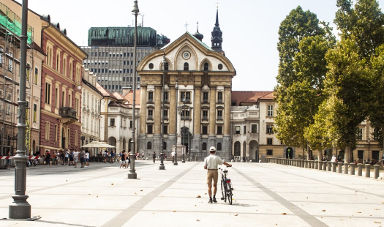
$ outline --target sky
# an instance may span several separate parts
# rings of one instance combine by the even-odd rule
[[[233,80],[232,90],[239,91],[272,91],[277,84],[276,77],[278,70],[279,57],[277,49],[278,37],[278,32],[280,24],[289,13],[293,9],[300,5],[305,10],[309,10],[317,15],[319,20],[329,22],[334,27],[333,20],[337,9],[335,0],[194,0],[138,0],[140,14],[137,23],[154,28],[158,34],[164,34],[173,41],[186,32],[195,33],[198,25],[199,32],[204,35],[203,42],[211,46],[210,38],[215,22],[216,8],[219,12],[219,22],[223,35],[223,42],[222,46],[225,54],[235,67],[237,73]],[[29,0],[29,8],[41,15],[51,15],[51,22],[59,22],[62,29],[67,28],[67,34],[78,46],[87,46],[88,32],[89,27],[118,26],[134,26],[134,17],[132,13],[133,5],[133,0],[111,0],[107,1],[85,0],[67,0],[63,1],[43,0]],[[379,0],[380,7],[384,6],[384,0]]]

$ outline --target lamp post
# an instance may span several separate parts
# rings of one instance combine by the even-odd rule
[[[135,170],[135,157],[136,159],[135,153],[136,149],[135,148],[135,130],[136,126],[135,121],[135,108],[136,88],[136,80],[137,68],[136,70],[137,62],[137,52],[136,54],[137,46],[137,18],[139,11],[138,4],[137,0],[135,0],[134,3],[134,7],[132,11],[135,17],[135,21],[134,40],[134,65],[133,86],[133,94],[132,115],[132,145],[130,155],[131,164],[130,165],[130,169],[128,175],[128,179],[137,179],[137,174]]]
[[[175,153],[174,160],[175,158],[174,162],[174,165],[178,165],[177,160],[177,132],[176,134],[176,142]],[[175,85],[176,95],[176,103],[178,102],[178,98],[177,100],[178,94],[178,85],[177,80]],[[182,130],[181,133],[182,135]],[[182,140],[182,138],[180,139]],[[182,141],[180,142],[182,143]],[[176,123],[177,125],[177,122]]]
[[[22,5],[22,32],[20,38],[20,48],[21,52],[20,63],[20,88],[18,106],[19,104],[18,115],[18,122],[17,127],[18,131],[17,140],[17,147],[16,156],[14,157],[15,165],[15,195],[12,196],[14,200],[12,204],[9,207],[9,218],[14,219],[26,219],[31,217],[31,205],[27,201],[28,196],[26,194],[26,164],[27,160],[26,151],[26,145],[25,141],[26,135],[26,109],[28,104],[26,100],[26,63],[27,41],[27,22],[28,4],[28,0],[23,0]]]
[[[165,85],[165,81],[166,67],[165,68],[166,62],[164,54],[163,56],[163,66],[162,83],[162,93],[163,97],[162,102],[162,115],[161,128],[162,126],[161,133],[161,148],[160,159],[160,163],[159,170],[165,170],[164,161],[164,145],[163,147],[164,141],[164,105],[165,101],[164,96]]]
[[[186,130],[185,129],[186,113],[187,109],[189,111],[193,108],[186,104],[186,101],[184,97],[183,101],[183,105],[180,107],[178,107],[179,111],[180,114],[184,121],[184,125],[182,129],[181,130],[181,144],[184,145],[185,134]],[[185,149],[182,153],[182,163],[185,163],[185,151],[186,151]],[[188,151],[190,146],[189,141],[189,131],[187,132],[188,142]],[[190,116],[190,113],[189,114]]]

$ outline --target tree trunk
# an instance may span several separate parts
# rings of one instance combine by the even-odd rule
[[[350,163],[351,161],[351,148],[352,147],[349,146],[345,147],[344,158],[344,163]]]
[[[318,161],[322,161],[323,155],[322,156],[322,151],[321,150],[317,150],[318,154],[317,153],[318,157]]]

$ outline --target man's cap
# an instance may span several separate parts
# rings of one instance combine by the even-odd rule
[[[216,151],[216,148],[213,146],[211,146],[209,150],[210,152],[215,151]]]

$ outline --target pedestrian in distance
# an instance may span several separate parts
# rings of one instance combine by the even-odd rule
[[[73,153],[74,159],[74,168],[77,168],[77,164],[79,160],[79,151],[75,150]]]
[[[153,155],[153,163],[155,163],[156,157],[156,153],[154,151],[152,157]]]
[[[86,151],[85,156],[85,166],[88,167],[89,165],[90,155],[89,151]]]
[[[83,150],[81,150],[79,154],[80,164],[81,162],[81,168],[84,168],[85,164],[85,151]]]
[[[218,171],[218,165],[223,165],[223,164],[228,167],[229,167],[233,166],[224,161],[218,156],[216,154],[216,148],[212,145],[209,150],[210,151],[210,155],[204,159],[204,169],[207,169],[207,181],[208,187],[209,203],[215,202],[213,203],[217,203],[216,196],[217,191]],[[212,195],[212,184],[213,186],[213,198]]]
[[[50,165],[49,166],[51,165],[51,156],[49,151],[46,151],[45,158],[46,165]]]

